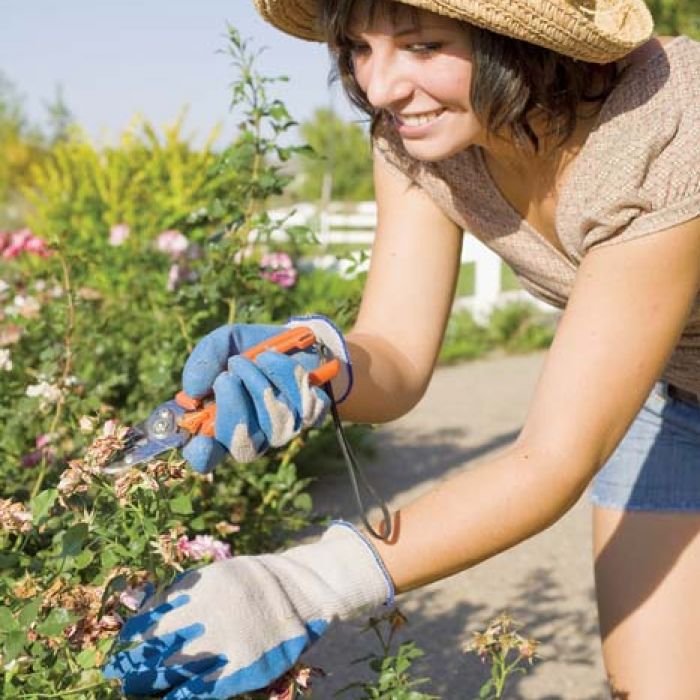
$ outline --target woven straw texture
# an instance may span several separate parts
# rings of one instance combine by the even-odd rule
[[[491,31],[535,44],[581,60],[599,63],[611,62],[619,59],[648,39],[653,30],[653,20],[643,0],[502,0],[487,2],[483,0],[399,0],[403,3],[468,22]],[[263,18],[285,32],[304,39],[322,41],[325,35],[316,20],[317,0],[254,0],[256,7]]]

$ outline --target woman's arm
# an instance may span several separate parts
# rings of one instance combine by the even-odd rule
[[[700,287],[700,218],[680,226],[626,243],[598,248],[585,257],[534,395],[523,430],[514,444],[492,459],[447,481],[396,514],[395,535],[390,543],[373,541],[399,591],[406,591],[467,568],[539,532],[558,520],[576,501],[621,440],[657,380],[675,346]]]
[[[340,405],[342,418],[358,422],[383,422],[399,417],[411,409],[422,396],[431,377],[451,308],[460,259],[462,232],[423,191],[389,170],[380,157],[375,157],[374,175],[378,214],[378,221],[370,268],[357,321],[353,329],[346,336],[353,364],[354,384],[350,397]]]

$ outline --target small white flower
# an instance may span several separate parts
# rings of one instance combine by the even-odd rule
[[[0,278],[0,297],[4,296],[10,289],[10,285],[4,280]]]
[[[30,385],[26,388],[26,395],[31,398],[42,398],[42,407],[44,407],[48,404],[56,403],[61,397],[61,390],[57,385],[49,383],[45,381],[40,381],[38,384]]]
[[[13,367],[13,363],[11,358],[10,349],[0,349],[0,371],[11,371]]]
[[[31,296],[20,295],[16,295],[11,306],[6,308],[7,315],[20,315],[27,318],[31,318],[40,312],[41,306],[37,299]]]
[[[79,428],[82,433],[87,434],[93,433],[95,429],[95,419],[89,416],[85,415],[79,418]]]

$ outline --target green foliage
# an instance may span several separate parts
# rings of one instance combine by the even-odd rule
[[[300,161],[303,180],[298,192],[300,197],[314,202],[322,198],[324,178],[330,176],[332,186],[327,195],[329,199],[343,201],[360,201],[374,199],[371,150],[367,134],[358,124],[345,122],[329,109],[323,108],[315,111],[313,118],[302,124],[300,129],[303,137],[313,149],[314,154]]]
[[[372,632],[378,641],[380,649],[352,662],[355,663],[368,662],[376,677],[370,681],[353,683],[340,690],[337,694],[342,694],[351,690],[360,689],[362,693],[358,700],[439,700],[438,696],[421,693],[416,688],[429,682],[429,678],[412,678],[410,671],[413,662],[425,654],[411,641],[401,643],[394,654],[392,648],[397,631],[406,624],[406,618],[397,607],[378,618],[371,618],[363,632]]]
[[[339,276],[337,272],[317,269],[300,276],[295,292],[295,303],[300,311],[307,313],[318,313],[326,315],[331,318],[344,330],[349,330],[356,318],[366,277],[364,273],[348,279]]]
[[[17,226],[22,222],[24,208],[18,189],[29,181],[31,165],[44,159],[46,155],[44,138],[40,132],[29,123],[24,111],[22,100],[14,86],[6,76],[0,72],[0,228]]]
[[[646,0],[655,21],[655,34],[660,35],[677,35],[684,34],[700,41],[700,8],[695,0]]]
[[[302,492],[307,482],[297,479],[293,458],[299,446],[293,442],[276,465],[267,463],[266,469],[248,470],[243,480],[233,469],[220,475],[215,486],[210,479],[186,470],[181,462],[155,462],[112,478],[100,471],[119,437],[103,437],[95,441],[83,460],[74,460],[56,488],[41,491],[24,508],[32,521],[22,520],[7,502],[0,502],[0,619],[0,682],[3,698],[78,696],[86,700],[104,700],[123,697],[118,686],[103,679],[99,670],[108,655],[115,650],[114,633],[120,628],[119,617],[131,614],[130,602],[121,595],[150,582],[162,586],[169,584],[177,572],[198,562],[187,559],[186,550],[179,545],[178,539],[204,531],[226,539],[236,555],[253,554],[283,544],[291,532],[309,523],[310,499]]]
[[[281,192],[288,181],[277,164],[296,150],[278,147],[279,136],[294,124],[282,105],[266,95],[271,79],[256,74],[249,45],[231,28],[228,49],[241,78],[233,86],[233,103],[244,119],[235,141],[219,153],[212,150],[214,135],[198,150],[182,134],[182,117],[161,136],[148,123],[140,122],[117,145],[98,149],[77,132],[54,144],[51,158],[34,165],[26,194],[32,202],[32,230],[51,244],[48,258],[25,252],[4,264],[0,289],[0,423],[0,642],[0,685],[4,698],[73,696],[89,700],[121,698],[120,690],[102,679],[99,671],[120,625],[114,614],[127,615],[116,594],[147,579],[164,585],[184,562],[174,545],[181,536],[209,535],[226,538],[239,555],[274,550],[286,544],[292,533],[315,522],[307,489],[310,481],[297,470],[296,459],[302,446],[325,434],[321,429],[250,465],[221,464],[214,480],[184,473],[178,463],[155,463],[114,480],[103,474],[89,427],[115,417],[128,424],[140,419],[177,391],[183,359],[202,334],[228,321],[279,321],[300,308],[294,293],[260,277],[259,260],[274,228],[265,208],[268,198]],[[181,249],[162,249],[163,232],[185,244]],[[309,232],[297,228],[291,247],[303,247]],[[304,302],[312,306],[311,287]]]
[[[439,358],[439,362],[447,364],[463,360],[475,359],[497,350],[513,353],[529,352],[547,348],[552,342],[555,331],[555,322],[530,304],[522,302],[517,302],[498,307],[492,313],[486,326],[477,324],[470,312],[464,310],[453,313],[449,320]]]
[[[518,302],[499,307],[493,311],[489,319],[488,333],[493,345],[508,352],[525,352],[548,348],[552,341],[554,336],[554,329],[551,319],[547,319],[530,304],[523,302]]]

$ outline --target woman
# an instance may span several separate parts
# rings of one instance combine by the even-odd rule
[[[565,513],[592,482],[596,579],[604,657],[615,698],[698,700],[700,677],[694,658],[700,636],[700,422],[700,47],[687,38],[651,38],[651,20],[642,0],[533,0],[529,2],[456,0],[254,0],[263,17],[294,36],[327,41],[349,96],[371,116],[379,219],[371,267],[357,323],[346,339],[324,318],[302,319],[345,365],[333,388],[345,420],[381,422],[403,415],[420,399],[431,377],[454,293],[463,228],[472,232],[506,259],[530,291],[565,310],[518,440],[495,457],[447,481],[394,516],[392,537],[384,541],[344,523],[335,523],[318,542],[278,554],[235,559],[189,573],[127,624],[124,637],[142,641],[136,649],[113,659],[106,671],[135,694],[168,691],[167,698],[226,697],[263,686],[288,668],[334,619],[344,619],[406,591],[465,569],[545,529]],[[200,343],[186,365],[182,386],[199,397],[214,389],[218,407],[216,440],[194,440],[186,455],[195,468],[209,471],[227,448],[237,460],[247,460],[321,419],[330,401],[325,391],[309,385],[308,372],[320,362],[315,353],[263,354],[254,365],[238,353],[280,329],[258,326],[230,326],[217,330]]]

